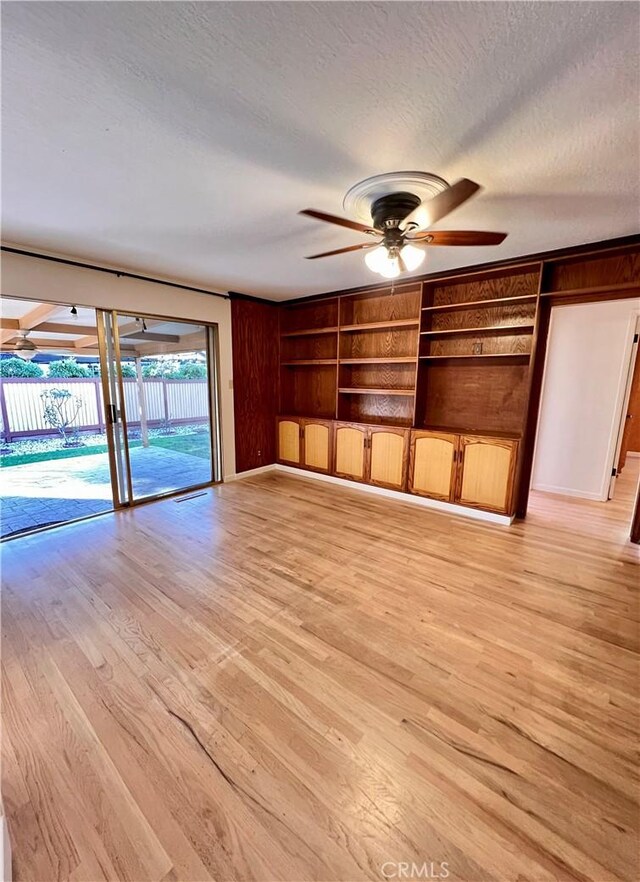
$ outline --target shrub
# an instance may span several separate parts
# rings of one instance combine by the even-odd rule
[[[122,374],[123,378],[136,378],[136,370],[134,366],[129,363],[124,362],[121,364]]]
[[[185,379],[197,379],[206,378],[207,374],[207,370],[206,365],[200,363],[194,362],[164,361],[143,365],[142,372],[144,378]]]
[[[207,377],[207,368],[205,364],[197,363],[186,363],[181,365],[178,372],[178,378],[191,379],[199,379]]]
[[[38,377],[43,376],[43,370],[39,365],[22,359],[18,357],[14,357],[0,360],[0,377],[17,377],[21,378]]]
[[[49,364],[49,376],[57,378],[76,378],[91,377],[91,372],[87,367],[80,365],[72,358],[66,358],[58,361],[54,361]]]

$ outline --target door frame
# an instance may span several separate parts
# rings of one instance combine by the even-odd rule
[[[611,465],[611,476],[608,491],[608,501],[614,497],[616,481],[619,475],[618,468],[624,435],[627,415],[633,382],[636,363],[638,357],[640,334],[640,313],[636,313],[630,335],[631,341],[627,373],[619,416],[616,442],[614,447],[613,458]]]
[[[105,415],[106,429],[114,504],[115,509],[126,508],[178,495],[222,483],[222,473],[223,465],[221,444],[218,325],[199,321],[139,312],[96,308],[101,367],[103,402]],[[128,439],[126,411],[119,332],[117,322],[119,316],[156,320],[181,324],[189,324],[203,328],[205,334],[206,360],[208,378],[209,424],[211,479],[203,482],[134,499]],[[117,386],[121,407],[116,416],[116,422],[112,422],[114,413],[108,376],[108,335],[104,320],[104,314],[109,314],[111,319]],[[124,462],[116,453],[115,430],[119,424],[123,434]],[[128,500],[123,500],[120,493],[121,481],[123,477],[127,487]]]

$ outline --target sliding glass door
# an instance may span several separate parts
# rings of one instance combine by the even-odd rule
[[[113,487],[119,507],[175,492],[201,486],[220,479],[220,450],[218,426],[216,352],[215,327],[143,315],[132,315],[103,311],[99,318],[99,332],[103,363],[103,389],[109,421],[110,445],[113,464]]]

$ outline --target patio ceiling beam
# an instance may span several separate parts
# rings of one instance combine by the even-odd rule
[[[59,304],[53,304],[43,303],[28,312],[18,320],[20,329],[25,330],[30,330],[36,327],[43,322],[53,313],[61,308]]]
[[[29,339],[37,346],[39,350],[45,351],[65,352],[75,356],[79,355],[100,354],[97,345],[84,347],[80,354],[71,341],[60,339],[46,339],[29,336]],[[135,346],[122,346],[122,352],[128,356],[132,356],[136,354]],[[2,342],[1,347],[3,351],[12,351],[15,347],[15,343]]]
[[[140,331],[139,333],[129,333],[124,335],[121,333],[120,337],[129,340],[156,342],[176,343],[180,341],[180,337],[176,335]]]
[[[37,330],[39,332],[55,333],[65,335],[95,335],[96,330],[95,326],[50,322],[45,322],[38,325]],[[73,343],[73,341],[68,342]]]
[[[73,352],[73,345],[70,341],[59,338],[50,338],[52,339],[39,338],[29,335],[28,339],[36,345],[40,349],[46,350],[47,349],[65,349]]]
[[[98,337],[94,335],[87,335],[79,338],[73,341],[73,346],[77,349],[83,349],[87,347],[93,346],[97,346],[98,342]]]
[[[179,342],[175,343],[139,343],[137,348],[141,355],[150,355],[167,354],[188,352],[206,349],[206,337],[204,331],[199,331],[179,338]]]

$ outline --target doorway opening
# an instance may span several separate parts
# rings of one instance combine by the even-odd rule
[[[552,307],[534,460],[530,511],[572,527],[622,542],[629,541],[640,479],[640,444],[635,441],[635,431],[640,436],[640,422],[638,338],[640,333],[640,299],[614,300]]]
[[[221,472],[219,433],[216,329],[212,326],[152,316],[127,315],[70,304],[53,304],[2,298],[2,338],[0,356],[0,492],[2,504],[0,538],[7,538],[219,481]]]

